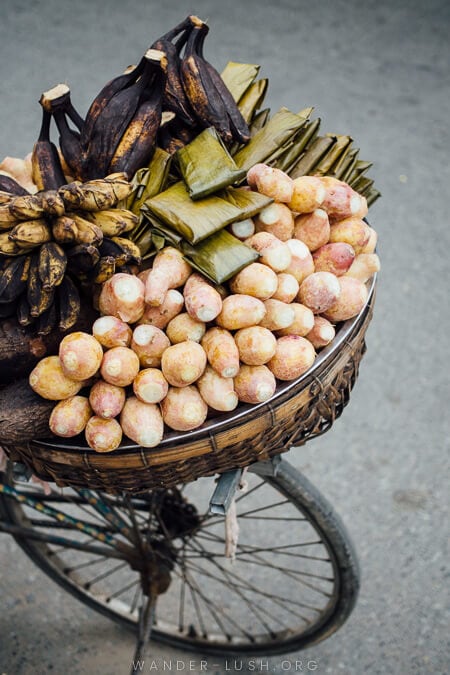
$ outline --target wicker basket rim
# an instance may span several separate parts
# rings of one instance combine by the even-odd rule
[[[192,442],[224,430],[232,426],[243,422],[245,418],[250,419],[257,416],[260,411],[276,402],[281,396],[285,396],[292,390],[298,388],[300,384],[314,377],[314,373],[323,367],[327,362],[331,360],[341,346],[348,338],[367,311],[373,297],[377,279],[377,273],[369,281],[368,295],[365,305],[356,316],[344,322],[332,342],[319,353],[312,367],[295,380],[277,385],[276,393],[268,400],[255,405],[245,404],[239,406],[237,410],[221,416],[212,418],[196,429],[182,433],[173,431],[166,434],[162,441],[154,448],[145,448],[146,452],[157,451],[166,447],[172,447],[187,442]],[[80,451],[94,455],[99,454],[85,445],[80,445],[75,441],[52,438],[35,441],[41,447],[45,447],[49,449],[55,448],[69,452],[79,453]],[[119,445],[114,454],[136,452],[141,446],[131,442]]]

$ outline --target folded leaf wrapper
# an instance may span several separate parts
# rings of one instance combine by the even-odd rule
[[[189,194],[193,200],[197,200],[243,179],[246,174],[245,170],[239,169],[214,128],[210,127],[201,132],[193,141],[176,152],[176,158],[181,175],[188,188]]]
[[[180,181],[176,183],[163,192],[146,201],[143,207],[143,212],[148,211],[165,224],[174,229],[186,239],[190,244],[196,244],[231,223],[248,218],[251,212],[256,213],[273,200],[257,193],[243,190],[246,194],[241,198],[245,204],[237,207],[236,188],[229,188],[218,195],[214,195],[195,201],[191,199],[184,183]],[[230,201],[230,193],[233,201]]]

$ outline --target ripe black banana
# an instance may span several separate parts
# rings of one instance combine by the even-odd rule
[[[61,244],[76,243],[78,235],[78,229],[74,219],[65,215],[55,219],[52,224],[52,232],[53,238],[56,242]]]
[[[122,250],[122,251],[128,255],[128,259],[126,262],[136,263],[134,264],[140,265],[141,261],[141,255],[139,247],[135,243],[128,239],[117,236],[111,237],[111,241],[118,245]]]
[[[130,181],[138,169],[149,163],[154,150],[158,130],[161,120],[162,106],[167,67],[167,60],[163,52],[151,48],[147,53],[148,61],[154,64],[155,70],[153,79],[149,84],[146,92],[133,117],[124,132],[119,142],[109,165],[109,172],[125,172]]]
[[[22,255],[13,259],[3,271],[0,277],[0,302],[14,302],[26,289],[31,260],[30,256],[26,255]]]
[[[67,121],[66,112],[62,110],[58,110],[53,114],[59,131],[59,144],[62,154],[71,174],[74,178],[79,179],[83,176],[83,170],[85,158],[83,154],[79,132],[71,129]]]
[[[8,232],[0,232],[0,254],[4,256],[9,256],[13,257],[21,255],[29,251],[34,245],[22,245],[17,242],[10,239],[10,233],[12,230]]]
[[[71,328],[76,322],[79,316],[81,307],[80,296],[77,288],[71,278],[66,274],[63,281],[56,289],[59,312],[59,328],[61,331],[65,331]]]
[[[129,253],[126,251],[117,243],[110,238],[104,237],[103,241],[99,248],[99,250],[101,257],[110,256],[114,258],[116,267],[119,267],[127,263],[130,259]]]
[[[139,221],[139,217],[134,214],[130,211],[126,209],[108,209],[103,211],[91,212],[85,212],[84,217],[91,222],[98,226],[102,231],[104,236],[110,237],[119,235],[132,230],[136,227]]]
[[[39,252],[39,259],[38,266],[39,276],[44,290],[49,290],[61,284],[64,277],[67,264],[67,257],[63,248],[57,242],[52,241],[41,245]]]
[[[43,288],[39,275],[39,253],[34,253],[31,258],[31,262],[28,276],[27,289],[27,301],[29,305],[31,317],[38,317],[50,307],[54,299],[54,289],[48,291]]]
[[[37,326],[36,326],[38,335],[47,335],[51,333],[57,326],[58,320],[58,316],[57,307],[55,299],[48,308],[38,317]]]
[[[223,101],[230,124],[231,130],[234,140],[241,144],[249,141],[251,136],[249,128],[238,107],[231,93],[225,84],[217,70],[207,61],[203,59],[205,67],[214,86],[218,94]]]
[[[15,179],[9,176],[0,173],[0,190],[10,194],[20,196],[29,194],[27,190],[20,185]]]
[[[33,219],[35,220],[24,221],[17,224],[8,234],[10,241],[22,246],[31,247],[43,244],[51,240],[52,236],[51,228],[44,219]]]
[[[224,141],[231,142],[233,138],[228,115],[223,101],[212,82],[208,69],[202,56],[202,48],[205,37],[209,29],[206,24],[197,19],[187,41],[184,57],[181,62],[181,78],[184,89],[199,122],[204,127],[214,126]]]
[[[76,276],[77,277],[81,277],[92,270],[98,262],[100,258],[100,252],[96,246],[89,244],[79,244],[66,250],[67,260],[67,271]]]
[[[101,257],[91,274],[87,275],[90,282],[98,284],[102,284],[115,274],[116,266],[115,258],[112,256],[105,256]]]
[[[75,240],[76,243],[81,244],[89,244],[96,245],[100,244],[103,239],[103,233],[100,227],[89,221],[79,214],[74,212],[68,212],[67,217],[71,218],[75,223],[77,230],[77,234]]]
[[[165,52],[167,60],[167,78],[164,91],[163,106],[165,110],[170,110],[176,113],[177,117],[186,124],[191,126],[195,125],[195,117],[188,99],[182,85],[180,71],[180,52],[185,43],[192,28],[192,23],[189,17],[187,19],[157,40],[153,44],[151,48]],[[182,35],[175,45],[171,41],[182,32]]]
[[[66,182],[56,146],[50,140],[50,128],[51,114],[43,108],[43,115],[41,129],[38,139],[33,148],[32,157],[32,180],[37,186],[39,190],[46,190],[57,189]]]
[[[124,133],[136,112],[146,89],[153,78],[154,73],[153,50],[148,50],[144,56],[144,67],[136,82],[112,96],[98,117],[86,151],[87,160],[84,175],[85,179],[101,178],[107,174],[111,160]],[[134,75],[136,68],[130,75]]]
[[[30,313],[30,308],[27,299],[27,292],[23,292],[16,304],[16,314],[19,324],[23,326],[27,326],[34,322],[34,318]]]
[[[75,209],[86,211],[98,211],[108,209],[114,206],[129,195],[133,188],[130,182],[127,181],[126,174],[122,173],[116,173],[108,175],[104,178],[90,181],[83,183],[76,181],[63,186],[58,190],[68,210]]]
[[[81,130],[81,143],[84,151],[86,151],[91,140],[92,136],[104,110],[112,98],[121,91],[126,89],[136,82],[143,70],[145,62],[143,57],[138,65],[131,70],[109,81],[102,89],[91,104]]]
[[[65,209],[64,202],[56,190],[49,190],[40,192],[34,195],[29,195],[13,197],[8,206],[10,214],[17,220],[28,220],[39,219],[45,214],[52,216],[59,216],[63,214]]]

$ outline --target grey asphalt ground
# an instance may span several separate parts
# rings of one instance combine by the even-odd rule
[[[330,639],[301,653],[270,659],[271,672],[295,672],[295,660],[314,663],[316,672],[351,675],[442,675],[449,671],[447,562],[448,522],[449,379],[448,342],[450,319],[448,308],[450,231],[448,226],[449,166],[449,3],[439,0],[324,1],[315,3],[302,0],[198,2],[138,0],[100,2],[53,0],[3,0],[0,27],[2,74],[0,81],[0,155],[22,156],[31,150],[39,125],[39,93],[59,81],[68,81],[77,107],[84,112],[103,83],[137,58],[150,42],[192,12],[210,20],[207,56],[219,69],[229,60],[259,63],[270,82],[268,101],[273,109],[283,104],[295,110],[314,104],[326,131],[353,134],[363,158],[375,162],[370,173],[384,197],[370,211],[370,222],[379,233],[379,250],[382,263],[374,318],[368,334],[368,348],[349,407],[330,432],[302,448],[292,450],[287,457],[329,498],[348,526],[359,553],[363,576],[359,602],[347,624]],[[0,536],[0,672],[11,675],[128,673],[134,638],[64,593],[27,559],[12,539]],[[188,659],[184,653],[153,644],[152,658]]]

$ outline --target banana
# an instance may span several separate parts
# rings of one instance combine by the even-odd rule
[[[79,316],[81,305],[79,292],[71,278],[66,274],[61,285],[57,287],[57,292],[59,311],[59,328],[61,331],[65,331],[71,328],[76,322]]]
[[[38,267],[39,275],[44,290],[49,290],[61,284],[64,277],[67,264],[67,257],[63,248],[57,243],[52,241],[44,244],[40,247]]]
[[[91,104],[81,130],[81,143],[84,151],[86,151],[90,142],[96,126],[104,110],[110,101],[115,95],[131,86],[140,76],[143,70],[145,62],[143,57],[138,65],[131,70],[109,81],[102,89]]]
[[[13,241],[9,238],[10,232],[0,232],[0,254],[7,256],[18,256],[24,254],[34,246],[22,246],[17,241]]]
[[[100,244],[103,239],[103,233],[100,227],[86,219],[77,213],[73,212],[68,212],[67,217],[71,218],[75,223],[77,230],[77,235],[75,239],[76,243],[81,244],[89,244],[96,245]]]
[[[204,39],[209,29],[206,24],[197,19],[196,23],[191,31],[186,46],[184,57],[181,62],[180,70],[183,87],[199,122],[204,127],[214,126],[223,140],[231,142],[233,138],[227,113],[225,106],[212,81],[202,55],[202,50]]]
[[[110,237],[119,235],[122,233],[131,231],[136,227],[139,221],[139,217],[134,214],[130,211],[126,209],[108,209],[103,211],[93,212],[85,212],[84,217],[91,222],[98,226],[102,231],[104,236]]]
[[[116,267],[115,262],[115,258],[112,256],[104,256],[103,258],[102,256],[91,273],[88,278],[92,283],[101,284],[108,280],[108,279],[114,275]]]
[[[129,253],[124,250],[121,246],[110,238],[104,237],[103,241],[99,248],[99,250],[101,257],[110,256],[114,258],[116,267],[119,267],[125,264],[129,261]]]
[[[189,17],[187,19],[153,43],[152,48],[164,52],[167,59],[167,78],[164,92],[163,105],[164,109],[173,111],[179,119],[189,126],[195,126],[195,117],[188,99],[183,88],[180,75],[180,52],[185,43],[192,28],[192,23]],[[171,42],[179,33],[183,33],[175,45]]]
[[[88,144],[85,150],[87,158],[84,177],[88,179],[103,177],[107,173],[109,165],[121,138],[134,116],[144,94],[153,77],[154,71],[153,54],[154,50],[147,50],[144,56],[144,62],[142,71],[136,81],[110,98],[98,117]],[[131,78],[136,73],[136,69],[129,74]]]
[[[32,157],[32,180],[37,186],[38,190],[44,190],[57,189],[66,182],[56,146],[50,140],[50,128],[51,114],[43,108],[43,115],[41,129],[38,139],[33,148]]]
[[[20,297],[18,302],[16,302],[16,313],[18,321],[21,326],[27,326],[34,322],[34,318],[30,313],[30,307],[27,300],[27,294],[25,291]]]
[[[81,277],[92,270],[98,262],[100,258],[100,252],[96,246],[89,244],[79,244],[66,250],[67,260],[67,271],[73,274],[77,277]]]
[[[45,243],[51,240],[52,236],[51,228],[44,219],[35,219],[18,223],[8,234],[10,241],[23,246],[37,246]]]
[[[45,214],[53,216],[59,216],[63,214],[65,209],[64,202],[56,190],[47,190],[34,195],[17,196],[12,199],[8,206],[10,214],[17,220],[28,220],[37,219],[41,217]]]
[[[250,130],[237,105],[231,93],[225,84],[217,70],[207,61],[203,59],[204,65],[213,85],[224,104],[229,121],[234,140],[242,144],[248,142],[251,136]]]
[[[139,247],[135,243],[128,239],[116,236],[115,236],[110,239],[121,248],[123,252],[128,255],[128,260],[125,262],[131,262],[140,265],[141,261],[141,255]]]
[[[64,186],[59,189],[59,193],[63,200],[68,210],[75,209],[86,211],[99,211],[111,208],[130,194],[133,188],[131,184],[127,180],[125,173],[115,173],[109,175],[104,178],[90,181],[83,183],[76,181]]]
[[[57,191],[53,190],[49,190],[40,192],[36,197],[38,197],[43,209],[45,214],[50,216],[54,216],[58,217],[64,214],[65,210],[65,205],[61,197]]]
[[[78,233],[78,229],[74,219],[66,215],[64,215],[55,219],[52,225],[52,234],[55,241],[61,244],[74,243],[77,241]]]
[[[28,278],[27,291],[27,301],[29,305],[31,317],[38,317],[50,307],[54,299],[54,290],[47,291],[43,289],[39,274],[39,253],[32,254]]]
[[[13,259],[3,271],[0,278],[0,302],[11,302],[16,300],[26,288],[31,259],[30,256],[22,255]]]
[[[57,326],[57,321],[58,317],[56,303],[57,302],[53,301],[49,308],[42,313],[39,317],[37,323],[37,331],[38,335],[47,335],[51,333]]]
[[[113,157],[109,165],[109,172],[125,172],[130,180],[138,169],[147,165],[151,158],[155,146],[158,129],[161,121],[163,96],[167,70],[167,60],[163,52],[155,50],[148,50],[154,52],[149,62],[154,63],[155,72],[151,85],[151,90],[147,99],[141,102],[134,116],[129,123],[118,144]]]
[[[6,225],[6,223],[14,223],[17,219],[10,210],[10,206],[13,201],[10,194],[7,201],[0,203],[0,221]]]
[[[70,170],[71,175],[78,179],[82,177],[84,169],[85,157],[82,150],[80,137],[80,133],[70,128],[66,116],[66,111],[59,110],[54,112],[54,116],[59,132],[59,145],[63,156]]]
[[[7,176],[3,174],[0,174],[0,191],[3,191],[12,195],[16,195],[20,196],[29,194],[27,190],[20,185],[13,177]]]

